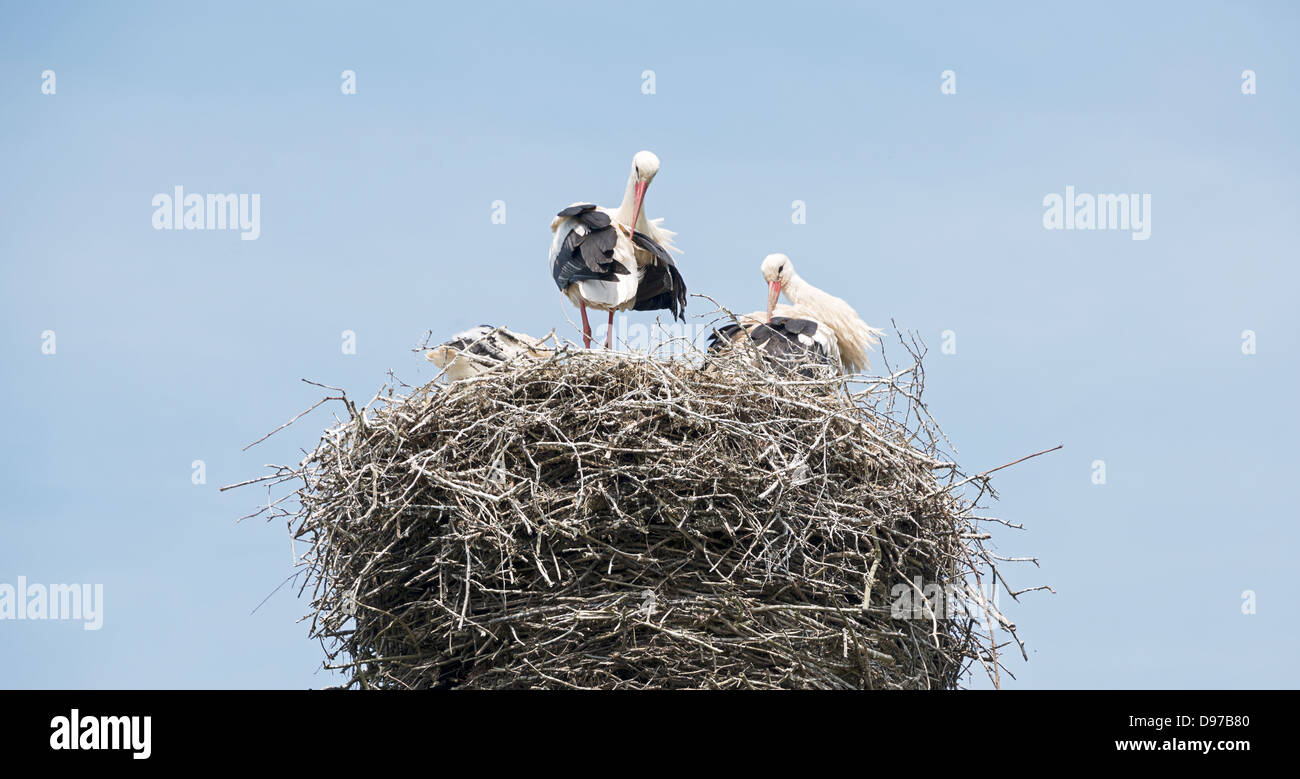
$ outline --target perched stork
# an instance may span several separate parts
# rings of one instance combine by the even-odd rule
[[[823,291],[805,281],[795,272],[793,264],[786,255],[777,253],[766,256],[761,266],[762,275],[769,288],[767,312],[770,318],[775,312],[781,293],[807,318],[817,321],[820,329],[828,329],[836,344],[836,354],[832,355],[847,373],[858,373],[870,369],[868,353],[883,334],[882,330],[868,326],[850,305],[840,298]]]
[[[839,349],[833,332],[798,308],[785,305],[776,305],[772,311],[751,313],[737,318],[737,322],[714,330],[710,337],[708,346],[709,352],[719,352],[743,343],[747,340],[755,347],[764,363],[786,370],[798,370],[807,375],[816,375],[816,366],[835,366]]]
[[[652,152],[642,151],[635,155],[622,204],[613,210],[588,203],[576,203],[559,212],[551,225],[553,237],[549,258],[553,278],[557,286],[581,311],[585,347],[591,347],[591,327],[587,314],[587,308],[609,311],[605,348],[612,348],[614,312],[624,310],[670,310],[675,318],[683,318],[687,290],[670,252],[674,233],[663,228],[661,219],[649,220],[643,210],[646,191],[659,169],[659,160]]]
[[[427,352],[425,357],[442,369],[451,382],[480,375],[496,366],[522,356],[535,357],[546,357],[553,353],[553,349],[543,346],[546,339],[539,340],[524,334],[515,333],[503,327],[481,325],[456,335],[450,340]]]

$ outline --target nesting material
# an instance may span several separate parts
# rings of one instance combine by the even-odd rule
[[[1000,679],[999,652],[1020,648],[1012,627],[984,595],[1000,580],[984,527],[973,506],[987,490],[987,476],[966,477],[951,460],[920,398],[924,374],[911,344],[910,365],[856,384],[831,376],[771,375],[743,353],[669,358],[564,348],[540,358],[525,355],[476,377],[417,388],[389,388],[362,410],[339,395],[348,412],[301,464],[282,468],[264,480],[298,487],[272,508],[306,544],[304,588],[312,597],[311,629],[350,686],[389,688],[953,688],[973,665]],[[898,616],[899,590],[935,584],[968,594],[980,607],[958,618],[929,609]]]

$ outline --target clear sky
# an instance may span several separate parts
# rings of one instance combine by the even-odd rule
[[[410,350],[428,329],[441,337],[485,321],[540,335],[573,316],[545,267],[551,215],[574,200],[617,204],[634,151],[651,148],[663,161],[646,206],[676,232],[688,286],[744,311],[762,307],[761,257],[782,250],[809,281],[849,300],[870,323],[916,330],[932,346],[927,366],[930,405],[970,470],[980,471],[1061,442],[1065,449],[999,473],[997,514],[1026,528],[996,534],[999,551],[1042,560],[1009,573],[1016,585],[1052,584],[1011,610],[1031,657],[1011,664],[1015,687],[1300,687],[1300,589],[1292,566],[1300,536],[1294,504],[1298,327],[1300,12],[1291,3],[721,4],[702,3],[566,4],[163,3],[47,4],[0,2],[0,12],[0,404],[7,410],[0,453],[0,583],[102,583],[103,628],[91,632],[72,622],[0,621],[0,687],[309,687],[332,683],[302,622],[308,604],[286,586],[295,554],[283,524],[235,523],[264,493],[217,488],[260,474],[263,463],[296,461],[330,419],[323,410],[247,453],[240,449],[321,397],[302,377],[345,388],[362,402],[393,372],[412,384],[434,375]],[[179,185],[187,192],[260,194],[260,237],[244,242],[234,230],[154,230],[152,198]],[[1076,192],[1150,194],[1150,239],[1133,241],[1129,230],[1045,230],[1045,196]],[[342,71],[355,71],[356,95],[342,94]],[[939,352],[945,330],[955,334],[956,354]],[[342,331],[356,333],[356,354],[342,351]],[[944,70],[955,71],[956,94],[943,94]],[[493,224],[493,201],[505,201],[506,223]],[[806,224],[792,221],[794,200],[806,204]],[[1254,331],[1255,354],[1243,354],[1243,330]],[[1253,70],[1255,94],[1243,94],[1243,70]],[[194,461],[204,461],[206,483],[193,484]]]

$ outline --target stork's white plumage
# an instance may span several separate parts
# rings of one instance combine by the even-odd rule
[[[769,286],[768,313],[773,314],[781,293],[806,317],[817,321],[835,340],[838,361],[847,373],[858,373],[870,369],[868,353],[878,342],[884,331],[867,325],[847,302],[806,282],[796,273],[792,262],[785,254],[768,254],[761,266],[762,276]]]
[[[627,309],[645,310],[668,309],[679,319],[685,307],[685,286],[670,253],[674,233],[663,228],[661,219],[649,220],[644,211],[644,198],[649,185],[659,170],[659,160],[652,152],[643,151],[635,155],[622,203],[616,208],[605,208],[588,203],[576,203],[562,210],[551,224],[553,235],[549,258],[553,278],[558,288],[581,310],[584,332],[584,345],[591,347],[591,330],[586,308],[609,311],[606,347],[612,347],[614,312]]]
[[[425,357],[442,369],[450,381],[456,381],[480,375],[497,366],[520,357],[547,357],[555,351],[543,345],[547,339],[537,339],[525,334],[515,333],[503,327],[481,325],[458,334],[448,341],[427,352]]]

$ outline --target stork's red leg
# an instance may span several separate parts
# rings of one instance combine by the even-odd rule
[[[580,308],[583,326],[583,334],[584,346],[589,349],[591,346],[591,329],[587,315],[587,310],[585,304],[581,304]]]
[[[614,315],[615,311],[611,309],[609,312],[607,331],[605,346],[607,350],[612,350],[613,345]]]

